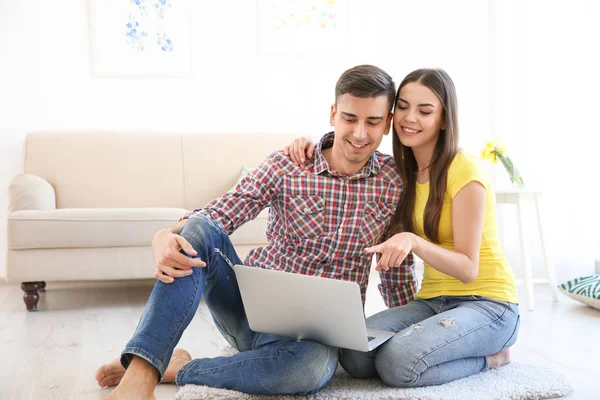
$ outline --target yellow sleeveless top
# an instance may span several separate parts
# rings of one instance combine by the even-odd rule
[[[455,278],[438,271],[425,262],[424,268],[424,275],[421,288],[414,297],[418,299],[426,299],[441,296],[461,296],[478,295],[512,303],[518,303],[514,274],[506,259],[497,236],[497,229],[495,207],[495,196],[486,172],[475,157],[459,152],[455,157],[450,166],[448,172],[446,193],[444,199],[439,226],[439,246],[455,252],[452,224],[452,201],[462,188],[472,181],[480,182],[486,190],[486,199],[484,219],[479,258],[479,270],[477,278],[473,281],[466,284]],[[414,227],[416,235],[428,240],[424,233],[423,224],[425,207],[429,194],[429,183],[421,184],[417,183],[414,216]]]

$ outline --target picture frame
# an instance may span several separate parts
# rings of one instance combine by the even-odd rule
[[[348,5],[346,0],[257,0],[257,54],[262,55],[301,55],[312,56],[335,55],[348,55]]]
[[[189,0],[89,0],[92,59],[92,75],[98,77],[192,77],[191,48],[191,5]]]

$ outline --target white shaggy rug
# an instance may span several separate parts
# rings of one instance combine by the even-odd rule
[[[339,366],[331,382],[318,393],[302,397],[296,396],[262,396],[250,395],[231,390],[210,388],[206,386],[192,385],[184,385],[175,396],[175,400],[236,400],[240,399],[255,400],[296,400],[300,399],[321,400],[369,400],[373,399],[440,400],[480,400],[541,399],[561,397],[570,393],[572,389],[565,377],[561,374],[545,367],[516,363],[511,363],[505,366],[443,385],[408,389],[390,388],[377,379],[363,380],[353,379]]]

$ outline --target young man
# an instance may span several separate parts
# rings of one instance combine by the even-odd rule
[[[135,333],[123,352],[121,358],[99,368],[96,377],[101,386],[118,385],[108,399],[153,398],[154,387],[161,381],[182,385],[190,383],[230,389],[253,394],[307,394],[317,392],[330,381],[338,362],[338,349],[318,343],[250,331],[232,266],[241,262],[227,236],[266,207],[271,207],[267,236],[270,241],[269,245],[251,251],[243,264],[251,266],[353,281],[360,284],[364,302],[372,255],[365,252],[364,248],[378,243],[398,204],[402,187],[393,159],[376,151],[384,135],[389,134],[395,90],[394,83],[388,74],[374,66],[362,65],[345,71],[337,82],[330,118],[334,131],[323,138],[315,150],[314,162],[306,168],[299,167],[280,151],[272,154],[231,192],[188,214],[174,228],[158,231],[152,242],[158,279]],[[233,356],[193,360],[185,350],[174,348],[197,309],[201,296],[205,299],[217,327],[229,343],[241,352]],[[408,257],[401,266],[380,272],[382,282],[379,289],[388,307],[398,306],[412,300],[416,287],[412,257]]]

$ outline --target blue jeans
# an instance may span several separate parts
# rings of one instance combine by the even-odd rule
[[[370,352],[362,352],[344,349],[340,350],[340,362],[344,368],[352,377],[363,378],[380,377],[383,382],[393,387],[415,387],[442,384],[488,370],[487,356],[498,352],[513,345],[516,340],[520,323],[518,305],[478,296],[454,297],[442,296],[425,300],[415,300],[405,305],[386,310],[367,318],[367,327],[396,332],[395,336],[376,349]]]
[[[230,389],[252,394],[308,394],[316,392],[326,385],[334,374],[338,361],[338,353],[336,348],[313,342],[254,332],[249,327],[235,275],[232,269],[233,265],[241,263],[226,233],[219,224],[204,216],[190,218],[180,233],[192,246],[207,266],[203,268],[193,268],[193,275],[176,279],[170,285],[157,280],[135,333],[122,353],[121,362],[126,369],[133,355],[139,356],[153,365],[159,372],[161,380],[168,365],[175,347],[194,315],[203,296],[218,329],[229,343],[239,350],[239,354],[227,357],[196,359],[184,365],[178,373],[176,379],[177,385],[194,384]]]

